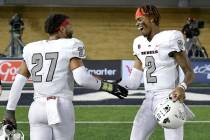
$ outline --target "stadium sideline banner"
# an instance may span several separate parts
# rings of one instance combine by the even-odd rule
[[[20,66],[22,62],[21,60],[0,60],[0,76],[1,80],[5,83],[11,83],[13,82],[16,75],[19,70]]]
[[[112,95],[104,92],[91,90],[86,89],[82,87],[76,87],[74,91],[74,101],[73,99],[74,104],[83,105],[81,104],[88,105],[103,105],[101,104],[114,105],[118,104],[127,105],[137,105],[141,104],[144,98],[145,92],[141,87],[139,90],[129,90],[129,96],[124,100],[120,100]],[[85,60],[84,63],[88,71],[93,74],[102,78],[110,80],[119,79],[122,75],[122,78],[128,78],[131,72],[134,60],[130,60]],[[21,59],[16,59],[0,59],[0,74],[2,81],[4,84],[2,95],[0,97],[0,105],[5,105],[8,98],[8,94],[10,89],[11,84],[13,81],[18,71],[21,64]],[[201,60],[196,59],[191,61],[192,63],[193,69],[195,73],[195,78],[194,83],[209,83],[210,67],[210,60]],[[186,104],[191,104],[210,105],[210,99],[209,88],[204,90],[203,88],[198,90],[192,89],[189,88],[186,99]],[[19,102],[20,105],[30,105],[33,100],[33,87],[30,80],[28,82],[29,84],[25,87],[22,93],[21,98]],[[180,76],[183,78],[184,75]],[[142,80],[143,83],[143,77]]]
[[[98,76],[104,79],[110,80],[119,79],[121,76],[121,60],[84,60],[84,63],[87,69],[87,71],[96,76]],[[11,83],[13,82],[16,75],[19,70],[22,60],[20,59],[13,60],[7,59],[3,59],[5,60],[0,60],[0,77],[3,83]],[[31,80],[27,81],[30,82],[31,82]]]
[[[191,61],[194,73],[195,73],[195,78],[193,82],[194,83],[206,84],[210,84],[210,59],[192,59]]]
[[[83,61],[89,73],[94,74],[92,75],[98,76],[104,79],[109,80],[115,80],[120,78],[121,76],[121,60],[85,60]]]
[[[191,59],[191,62],[193,70],[195,74],[195,80],[194,78],[193,83],[200,84],[210,84],[210,59]],[[130,75],[132,67],[134,63],[134,61],[132,60],[122,60],[122,78],[126,78],[125,79]],[[181,82],[184,78],[184,74],[182,70],[181,71],[181,67],[179,70],[180,74],[180,78],[179,78]],[[142,79],[142,84],[143,82],[143,77]]]

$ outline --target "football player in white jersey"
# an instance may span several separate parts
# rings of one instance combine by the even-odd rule
[[[131,133],[130,140],[148,140],[155,127],[157,122],[153,114],[155,109],[156,105],[160,103],[167,98],[171,94],[173,101],[180,100],[182,103],[185,98],[185,90],[187,89],[187,85],[191,83],[194,75],[188,59],[186,56],[185,51],[183,35],[180,31],[174,30],[160,31],[159,27],[160,15],[156,7],[152,5],[147,5],[137,9],[135,17],[137,26],[142,35],[137,37],[134,41],[133,46],[133,53],[136,57],[132,70],[131,74],[128,79],[123,79],[119,84],[129,89],[138,89],[143,74],[144,77],[144,84],[146,92],[145,98],[141,107],[136,115]],[[183,140],[183,127],[176,129],[168,129],[164,128],[165,140]],[[179,83],[178,78],[179,80],[178,66],[181,67],[185,75],[184,80]]]
[[[30,140],[73,140],[74,138],[75,125],[74,110],[72,102],[73,94],[74,80],[80,85],[89,88],[108,92],[122,99],[127,96],[127,91],[125,88],[113,83],[102,81],[89,74],[83,64],[82,59],[85,58],[85,48],[83,43],[79,40],[72,37],[73,32],[71,22],[68,16],[61,14],[53,14],[48,17],[45,22],[45,32],[49,34],[49,39],[30,43],[24,47],[23,56],[24,59],[19,72],[16,77],[11,89],[4,119],[4,123],[16,127],[15,116],[15,110],[21,94],[21,91],[25,83],[30,76],[32,77],[34,88],[34,100],[30,107],[28,116],[30,125]]]

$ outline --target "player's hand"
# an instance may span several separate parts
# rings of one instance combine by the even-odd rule
[[[102,81],[101,85],[100,90],[108,92],[116,96],[121,99],[124,99],[125,96],[126,98],[128,94],[128,90],[114,82],[115,83],[104,81]]]
[[[171,95],[170,93],[170,98],[171,98],[173,102],[174,100],[174,102],[178,100],[182,103],[184,102],[185,96],[185,90],[182,88],[178,86],[173,90],[175,91],[172,91]]]
[[[8,128],[10,130],[17,129],[17,126],[15,116],[15,111],[13,110],[6,110],[4,118],[2,123],[5,125],[8,125],[7,129]]]

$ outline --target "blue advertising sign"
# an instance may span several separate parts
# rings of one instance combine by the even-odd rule
[[[104,79],[109,80],[116,80],[120,78],[121,78],[121,60],[84,60],[83,62],[88,72],[96,76],[98,76]]]
[[[195,73],[195,80],[194,78],[193,83],[208,84],[210,83],[210,59],[191,59],[191,61],[194,73]]]

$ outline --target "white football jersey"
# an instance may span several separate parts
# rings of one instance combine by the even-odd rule
[[[173,30],[169,30],[167,31],[163,31],[155,35],[153,38],[150,42],[144,36],[140,36],[135,39],[133,45],[133,49],[134,55],[138,57],[139,60],[141,60],[143,69],[144,69],[144,82],[145,90],[158,90],[171,89],[175,88],[178,83],[179,76],[177,63],[173,57],[173,52],[178,52],[183,51],[185,50],[184,43],[184,39],[182,33],[179,31]]]
[[[27,66],[32,78],[34,87],[34,98],[42,96],[57,96],[64,97],[69,96],[72,100],[73,96],[73,93],[74,81],[72,73],[69,68],[69,63],[71,58],[76,57],[81,58],[85,58],[85,48],[83,43],[79,40],[75,38],[70,39],[47,40],[45,40],[31,43],[25,46],[23,52],[23,57],[27,65]]]

